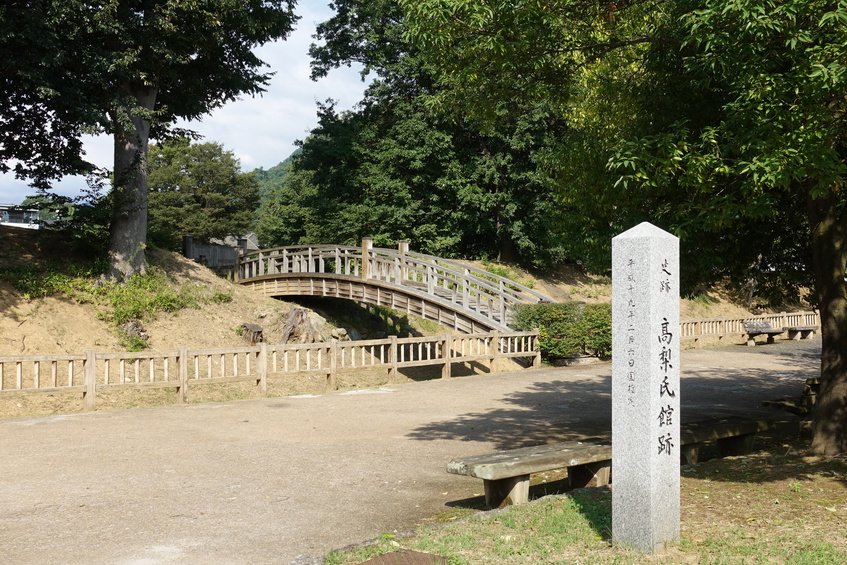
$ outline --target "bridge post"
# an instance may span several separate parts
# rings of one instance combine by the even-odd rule
[[[409,250],[409,242],[405,240],[399,240],[398,243],[398,253],[401,257],[401,268],[400,272],[401,280],[396,281],[398,284],[402,284],[402,281],[408,280],[408,271],[406,268],[406,262],[404,257],[408,254]]]
[[[470,298],[471,297],[470,290],[470,271],[466,267],[463,271],[464,277],[462,281],[462,308],[466,311],[471,311]],[[481,306],[480,297],[478,293],[477,298],[477,307],[480,308]]]
[[[366,280],[372,278],[371,265],[371,252],[373,248],[373,238],[362,238],[362,252],[361,279]]]

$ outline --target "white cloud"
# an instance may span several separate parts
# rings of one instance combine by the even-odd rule
[[[225,149],[233,152],[240,161],[243,170],[252,170],[259,167],[270,168],[287,158],[295,149],[294,142],[305,137],[317,125],[316,104],[330,98],[337,101],[340,109],[350,108],[361,99],[365,86],[360,78],[358,68],[341,67],[317,82],[310,81],[308,49],[317,23],[329,19],[333,13],[324,0],[300,0],[296,11],[301,17],[296,29],[287,40],[262,46],[257,51],[260,58],[269,64],[269,71],[275,72],[266,92],[254,98],[248,97],[228,104],[207,116],[202,121],[179,124],[201,133],[205,141],[215,141],[221,143]],[[112,139],[105,136],[85,138],[85,148],[88,158],[99,166],[112,168]],[[8,173],[0,177],[0,203],[18,203],[35,191]],[[69,195],[77,194],[86,184],[81,177],[62,179],[55,187],[57,193]]]

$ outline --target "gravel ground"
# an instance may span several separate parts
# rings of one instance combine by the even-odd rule
[[[601,364],[457,378],[312,397],[293,397],[0,420],[0,542],[3,562],[21,564],[250,564],[311,562],[328,551],[390,532],[409,530],[483,492],[481,481],[445,473],[445,464],[454,457],[609,432],[611,364]],[[792,417],[788,414],[761,407],[761,401],[800,394],[804,380],[819,372],[820,340],[793,342],[782,340],[773,345],[692,350],[683,353],[681,396],[683,421],[732,414]]]

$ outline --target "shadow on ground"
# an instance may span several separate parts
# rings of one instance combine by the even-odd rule
[[[573,374],[571,378],[533,384],[527,389],[505,397],[500,402],[506,406],[490,410],[464,414],[452,419],[432,422],[418,428],[408,435],[423,442],[448,439],[492,443],[498,451],[594,436],[608,437],[611,432],[611,377]],[[701,367],[687,372],[681,380],[682,423],[736,415],[761,418],[792,419],[792,415],[779,410],[764,408],[761,402],[801,394],[808,371],[777,371],[753,368],[735,369]]]
[[[591,380],[555,381],[534,384],[527,390],[515,393],[501,400],[510,406],[483,412],[469,413],[450,420],[429,423],[416,429],[407,436],[424,442],[444,439],[489,442],[494,444],[498,450],[511,449],[595,435],[609,432],[611,424],[611,377],[592,377]]]

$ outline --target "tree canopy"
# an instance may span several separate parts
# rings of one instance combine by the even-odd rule
[[[370,1],[346,0],[335,3],[336,16],[318,26],[317,38],[326,42],[311,49],[314,76],[323,76],[333,67],[357,62],[376,76],[356,110],[338,113],[331,102],[319,107],[319,124],[302,144],[286,186],[279,186],[273,199],[273,219],[268,220],[263,212],[260,233],[267,244],[289,244],[304,240],[315,242],[356,243],[364,236],[373,237],[376,245],[391,246],[406,238],[418,249],[438,255],[519,260],[531,263],[546,263],[561,250],[547,229],[555,217],[555,200],[546,179],[538,165],[556,132],[556,120],[541,103],[521,118],[484,131],[470,122],[432,111],[429,104],[438,91],[428,66],[417,56],[417,50],[404,39],[404,22],[397,0]]]
[[[177,118],[195,119],[243,94],[261,93],[271,75],[251,49],[266,42],[288,36],[297,18],[293,13],[294,0],[19,0],[0,7],[0,55],[5,99],[0,105],[0,140],[4,141],[3,166],[8,167],[11,159],[21,160],[16,172],[40,182],[86,168],[80,154],[79,136],[84,130],[113,135],[115,146],[114,185],[112,191],[113,215],[111,224],[110,261],[113,277],[125,277],[146,269],[144,250],[147,226],[147,146],[149,137],[167,138]]]
[[[590,156],[586,163],[604,163],[606,170],[589,173],[598,182],[590,189],[561,185],[566,200],[600,215],[614,232],[632,226],[636,219],[647,219],[682,236],[683,266],[702,279],[727,268],[739,275],[745,270],[772,274],[776,286],[803,282],[791,272],[813,285],[823,324],[822,389],[816,412],[814,450],[821,453],[847,451],[847,309],[844,177],[845,173],[847,45],[844,41],[847,6],[842,2],[699,0],[616,3],[562,0],[491,4],[482,0],[401,0],[410,26],[408,35],[438,70],[440,80],[467,102],[462,109],[486,119],[497,100],[514,98],[509,89],[520,89],[529,99],[554,100],[577,133],[561,149]],[[586,116],[598,108],[596,92],[604,92],[618,110],[604,116],[611,124],[604,126]],[[561,179],[586,178],[586,173],[575,173],[570,155],[559,160]],[[491,92],[479,106],[467,104],[469,92]]]
[[[210,238],[222,239],[229,235],[241,236],[252,227],[254,212],[259,204],[259,188],[255,173],[242,173],[237,159],[217,142],[192,143],[186,138],[176,138],[158,145],[150,145],[148,163],[150,171],[148,176],[149,194],[149,241],[156,246],[176,251],[180,249],[183,234],[192,234],[198,242],[208,242]]]

